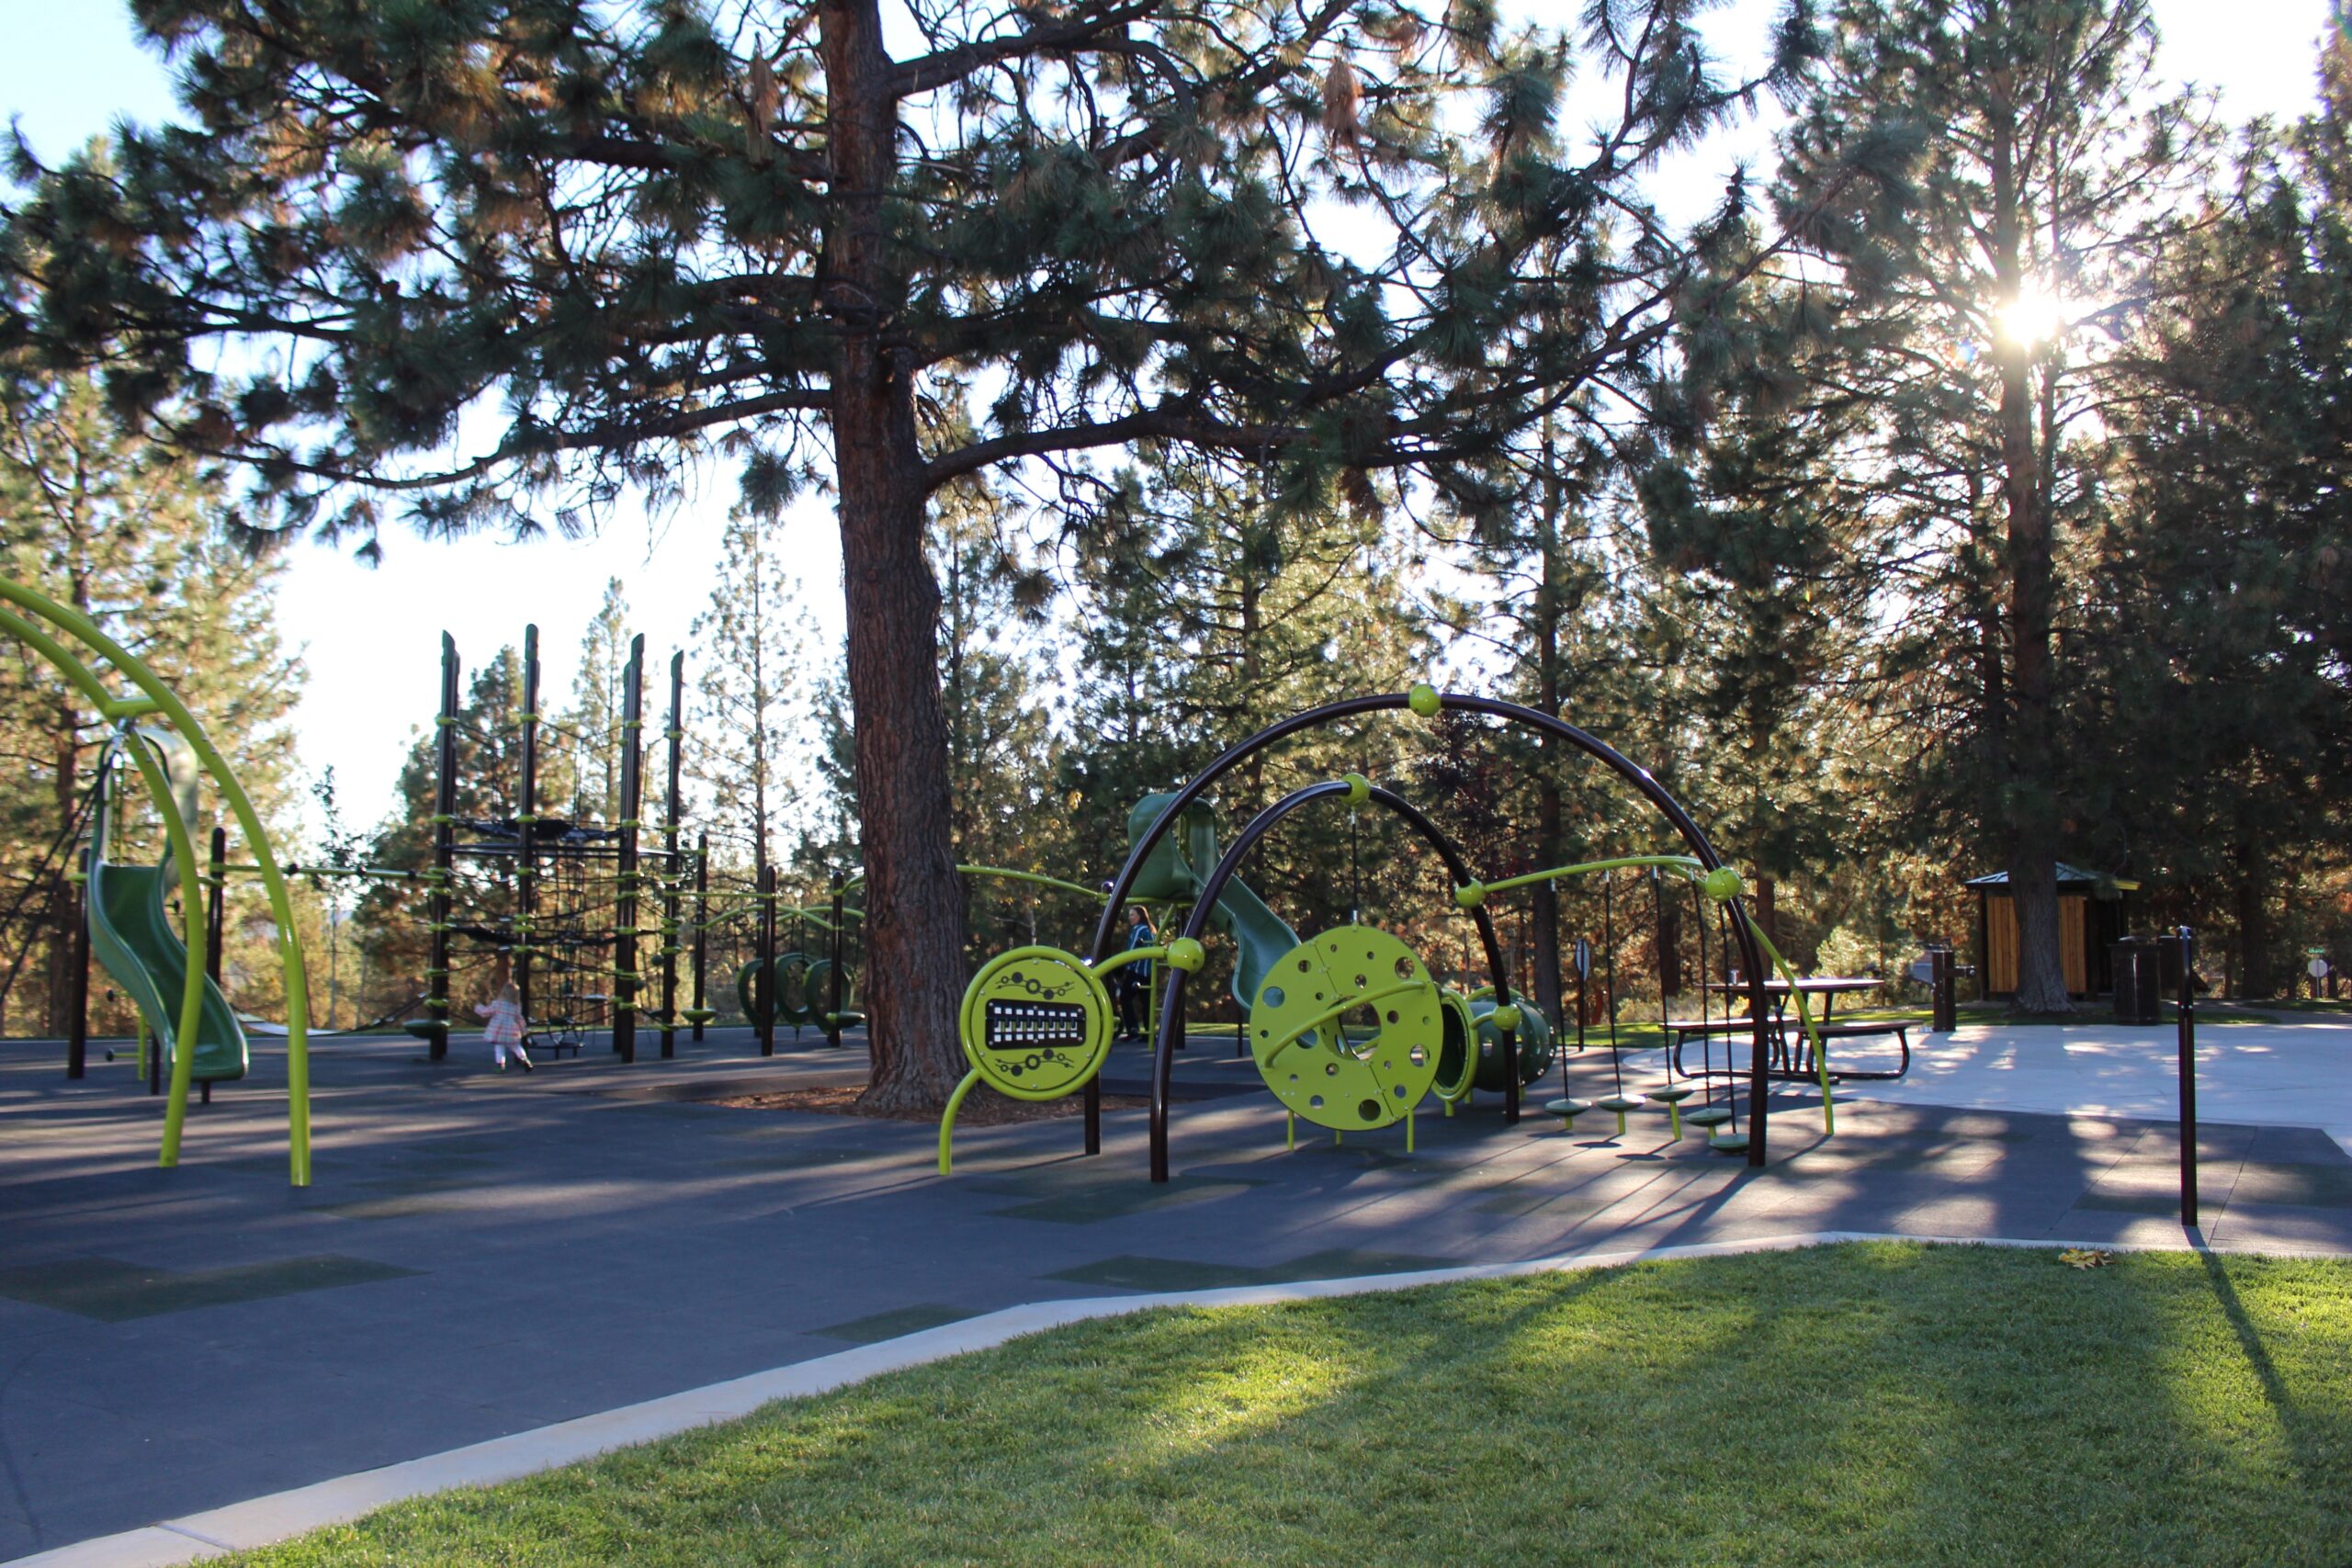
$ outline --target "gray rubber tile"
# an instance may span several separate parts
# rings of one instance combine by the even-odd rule
[[[105,1258],[88,1258],[0,1270],[0,1295],[108,1323],[394,1279],[415,1271],[389,1265],[332,1255],[234,1266],[186,1275]]]

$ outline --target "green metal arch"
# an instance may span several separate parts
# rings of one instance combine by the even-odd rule
[[[289,1168],[291,1185],[303,1188],[311,1183],[307,979],[288,889],[251,799],[189,709],[143,660],[107,635],[91,617],[20,584],[0,578],[0,631],[23,641],[48,660],[108,720],[160,716],[185,739],[240,826],[260,871],[277,927],[278,957],[285,979],[288,1015]],[[196,912],[203,906],[191,836],[153,758],[135,742],[131,753],[160,815],[180,867],[184,909]],[[160,1166],[176,1166],[193,1066],[193,1049],[175,1051]],[[187,975],[183,995],[183,1040],[193,1040],[207,962],[202,921],[190,917],[187,929]],[[138,696],[117,697],[67,643],[28,617],[38,617],[95,654],[137,690]]]

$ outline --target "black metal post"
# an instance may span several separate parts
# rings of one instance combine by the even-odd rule
[[[693,1025],[693,1038],[699,1043],[705,1039],[706,1022],[700,1015],[707,1010],[706,992],[708,911],[707,882],[708,858],[707,833],[698,835],[695,862],[695,927],[692,970],[691,1007],[695,1016]]]
[[[433,818],[434,853],[428,904],[427,1012],[435,1029],[428,1043],[428,1060],[445,1060],[448,1050],[450,952],[449,929],[453,916],[454,816],[456,807],[458,660],[453,637],[445,632],[442,638],[441,688],[436,729],[436,779]]]
[[[1956,953],[1949,944],[1939,944],[1928,949],[1933,995],[1930,1032],[1953,1032],[1956,1029]]]
[[[775,976],[776,925],[775,903],[775,880],[774,868],[766,863],[763,847],[756,874],[758,936],[752,991],[762,1056],[775,1055],[775,1007],[773,993]]]
[[[831,1044],[837,1049],[841,1045],[843,1026],[841,1021],[844,989],[843,980],[845,910],[842,879],[837,871],[831,878],[831,926],[826,1009],[826,1030]]]
[[[639,838],[642,792],[641,760],[644,636],[634,636],[623,676],[619,839],[617,847],[614,963],[613,1049],[626,1065],[634,1063],[639,979]]]
[[[2179,949],[2178,1034],[2177,1041],[2180,1155],[2180,1206],[2182,1225],[2194,1229],[2199,1223],[2197,1158],[2198,1139],[2195,1070],[2193,935],[2190,927],[2177,927],[2177,939]]]
[[[663,891],[660,953],[662,964],[662,1057],[673,1059],[678,1019],[677,998],[681,871],[679,840],[683,805],[682,771],[684,652],[674,653],[671,666],[671,703],[667,728],[667,767],[662,884]]]
[[[516,820],[518,840],[515,870],[516,913],[514,926],[517,939],[514,974],[526,1028],[533,1011],[531,978],[537,892],[536,861],[537,703],[539,692],[538,627],[529,624],[525,634],[523,708],[520,717],[520,773]]]
[[[73,882],[71,895],[74,922],[74,954],[69,982],[71,995],[66,1076],[70,1079],[84,1079],[86,1070],[88,972],[90,963],[86,879]]]
[[[209,835],[209,861],[205,915],[208,976],[217,987],[221,979],[221,952],[224,929],[224,915],[226,834],[224,829],[216,826]]]

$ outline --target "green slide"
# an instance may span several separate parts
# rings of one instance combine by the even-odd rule
[[[187,968],[187,952],[169,916],[166,899],[178,886],[177,872],[167,858],[157,867],[109,864],[105,860],[107,805],[102,800],[96,810],[87,865],[87,918],[92,951],[108,975],[134,1001],[153,1034],[170,1050],[177,1032]],[[202,1006],[192,1060],[192,1082],[226,1081],[244,1076],[250,1056],[245,1033],[220,988],[208,976],[203,979]],[[192,750],[175,733],[142,729],[138,734],[155,744],[179,802],[183,820],[193,828],[197,763]]]
[[[1295,932],[1237,876],[1227,881],[1211,918],[1215,926],[1234,940],[1238,954],[1232,987],[1235,998],[1247,1012],[1272,964],[1300,943]],[[1140,872],[1130,895],[1136,901],[1147,903],[1188,903],[1195,897],[1219,857],[1214,813],[1197,801],[1176,829],[1160,840]],[[1131,810],[1128,822],[1130,846],[1140,840],[1175,795],[1164,793],[1146,796]]]

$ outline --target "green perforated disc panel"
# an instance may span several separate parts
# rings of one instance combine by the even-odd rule
[[[1289,1111],[1316,1123],[1342,1131],[1382,1127],[1403,1118],[1429,1091],[1437,1072],[1443,1031],[1442,993],[1417,955],[1399,939],[1375,928],[1349,925],[1320,935],[1294,949],[1272,966],[1258,993],[1250,1020],[1250,1046],[1261,1075]]]
[[[1111,1046],[1114,1013],[1105,987],[1075,955],[1051,947],[1028,947],[1005,953],[985,964],[967,987],[960,1012],[960,1039],[967,1059],[987,1082],[1010,1097],[1029,1100],[1050,1100],[1081,1088],[1100,1068]]]

